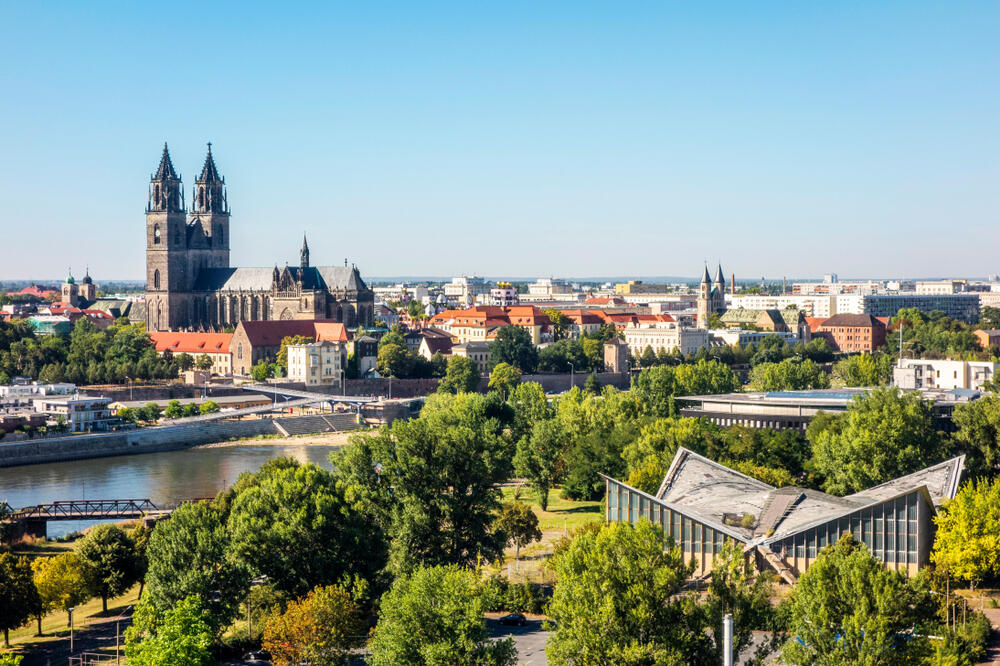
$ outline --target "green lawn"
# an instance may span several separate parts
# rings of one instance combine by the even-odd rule
[[[33,617],[28,624],[10,632],[11,647],[49,641],[68,636],[67,613],[60,610],[42,617],[42,637],[36,636],[37,622]],[[102,604],[100,598],[95,598],[76,607],[74,614],[74,627],[79,629],[99,621],[118,616],[129,606],[135,604],[138,600],[139,587],[138,583],[125,594],[115,599],[108,599],[108,615],[102,615]]]
[[[560,498],[560,488],[553,488],[549,494],[548,510],[541,511],[536,493],[529,486],[522,486],[521,491],[521,501],[531,506],[539,518],[539,528],[544,532],[548,530],[571,530],[587,523],[604,520],[601,501],[577,501]],[[505,501],[512,499],[515,492],[515,487],[503,487],[503,495]]]

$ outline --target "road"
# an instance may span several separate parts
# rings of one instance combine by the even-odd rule
[[[545,654],[545,648],[548,638],[548,633],[542,629],[542,619],[529,619],[524,627],[500,625],[497,620],[487,618],[487,628],[493,638],[513,637],[518,653],[517,666],[545,666],[547,662]]]

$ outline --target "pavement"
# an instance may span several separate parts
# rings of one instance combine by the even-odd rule
[[[529,617],[525,627],[500,625],[497,620],[487,618],[487,628],[493,638],[501,639],[509,636],[513,637],[518,654],[517,666],[546,666],[548,662],[545,655],[545,647],[550,633],[542,629],[543,620],[538,617]]]

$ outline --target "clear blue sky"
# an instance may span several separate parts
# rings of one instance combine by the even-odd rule
[[[983,275],[1000,270],[1000,4],[993,2],[592,3],[576,2],[369,2],[293,4],[2,2],[0,13],[0,278],[62,276],[69,265],[78,275],[88,263],[95,278],[142,278],[146,186],[166,140],[189,193],[211,140],[233,206],[233,264],[295,262],[303,231],[308,232],[314,263],[356,262],[365,275],[697,275],[705,258],[742,277],[791,276]]]

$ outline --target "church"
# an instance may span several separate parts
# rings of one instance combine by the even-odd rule
[[[339,322],[350,328],[372,326],[374,318],[374,293],[365,283],[355,266],[342,266],[310,266],[308,243],[303,235],[299,265],[291,267],[236,268],[230,266],[230,217],[225,180],[218,172],[209,143],[203,168],[192,193],[191,213],[187,212],[182,181],[174,170],[166,143],[157,170],[151,177],[146,212],[146,323],[148,331],[218,331],[235,327],[242,321],[273,320],[329,320]]]

